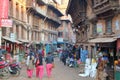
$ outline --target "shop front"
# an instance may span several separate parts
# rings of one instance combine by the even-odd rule
[[[120,38],[118,38],[117,41],[117,56],[119,59],[120,55]]]
[[[110,80],[114,80],[114,60],[117,58],[116,55],[117,52],[116,51],[117,43],[115,38],[95,38],[97,39],[93,39],[88,42],[92,42],[93,43],[94,41],[95,44],[96,52],[95,56],[96,55],[100,54],[98,53],[101,52],[104,59],[107,59],[107,61],[105,65],[106,65],[106,70],[108,71],[106,71],[108,75],[107,79]]]
[[[117,41],[117,55],[116,53],[117,59],[114,61],[115,67],[115,80],[120,80],[120,70],[116,68],[116,66],[120,68],[120,65],[118,65],[118,61],[120,58],[120,38],[118,38]],[[117,65],[115,62],[115,61],[117,61]]]
[[[21,42],[20,42],[16,40],[12,40],[11,38],[4,36],[2,36],[2,48],[6,50],[7,52],[11,54],[11,55],[15,60],[19,61],[19,60],[20,46]]]
[[[19,60],[20,62],[24,62],[25,54],[27,50],[26,51],[27,47],[28,43],[29,45],[29,41],[24,39],[18,39],[18,42],[19,40],[22,44],[19,45]]]

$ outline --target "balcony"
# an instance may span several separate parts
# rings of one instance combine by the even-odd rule
[[[46,10],[44,10],[39,7],[35,7],[36,11],[44,16],[46,16]]]
[[[61,22],[59,18],[49,15],[47,15],[49,19],[50,19],[60,24],[61,24]]]
[[[77,12],[75,16],[73,16],[73,21],[75,26],[84,21],[85,21],[86,16],[85,18],[86,14],[83,12],[79,12],[78,14]]]
[[[90,36],[90,38],[95,38],[99,36],[99,34],[97,33],[92,33]]]
[[[33,20],[33,24],[32,22],[33,26],[39,26],[39,21],[37,17],[34,17]]]
[[[98,15],[108,11],[111,11],[112,9],[112,11],[116,9],[118,6],[119,8],[119,0],[92,0],[94,1],[93,5],[94,3],[93,9],[96,15]]]
[[[58,33],[59,32],[52,30],[48,29],[44,29],[41,31],[46,32],[57,35]]]
[[[39,33],[39,27],[34,25],[33,25],[32,31],[38,31]]]

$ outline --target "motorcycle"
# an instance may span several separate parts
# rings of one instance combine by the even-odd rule
[[[3,79],[7,79],[11,76],[10,75],[8,68],[9,64],[8,63],[4,61],[0,61],[0,78]]]
[[[9,71],[11,75],[15,76],[19,76],[20,74],[21,67],[17,62],[13,62],[15,63],[9,64]]]

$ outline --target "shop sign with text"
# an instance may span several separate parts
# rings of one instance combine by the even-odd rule
[[[12,27],[12,25],[13,21],[10,19],[1,19],[1,27]]]

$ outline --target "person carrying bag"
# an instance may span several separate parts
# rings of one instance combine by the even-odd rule
[[[46,66],[47,76],[50,77],[51,77],[52,70],[54,67],[54,59],[50,52],[47,54],[46,60],[45,58]]]

